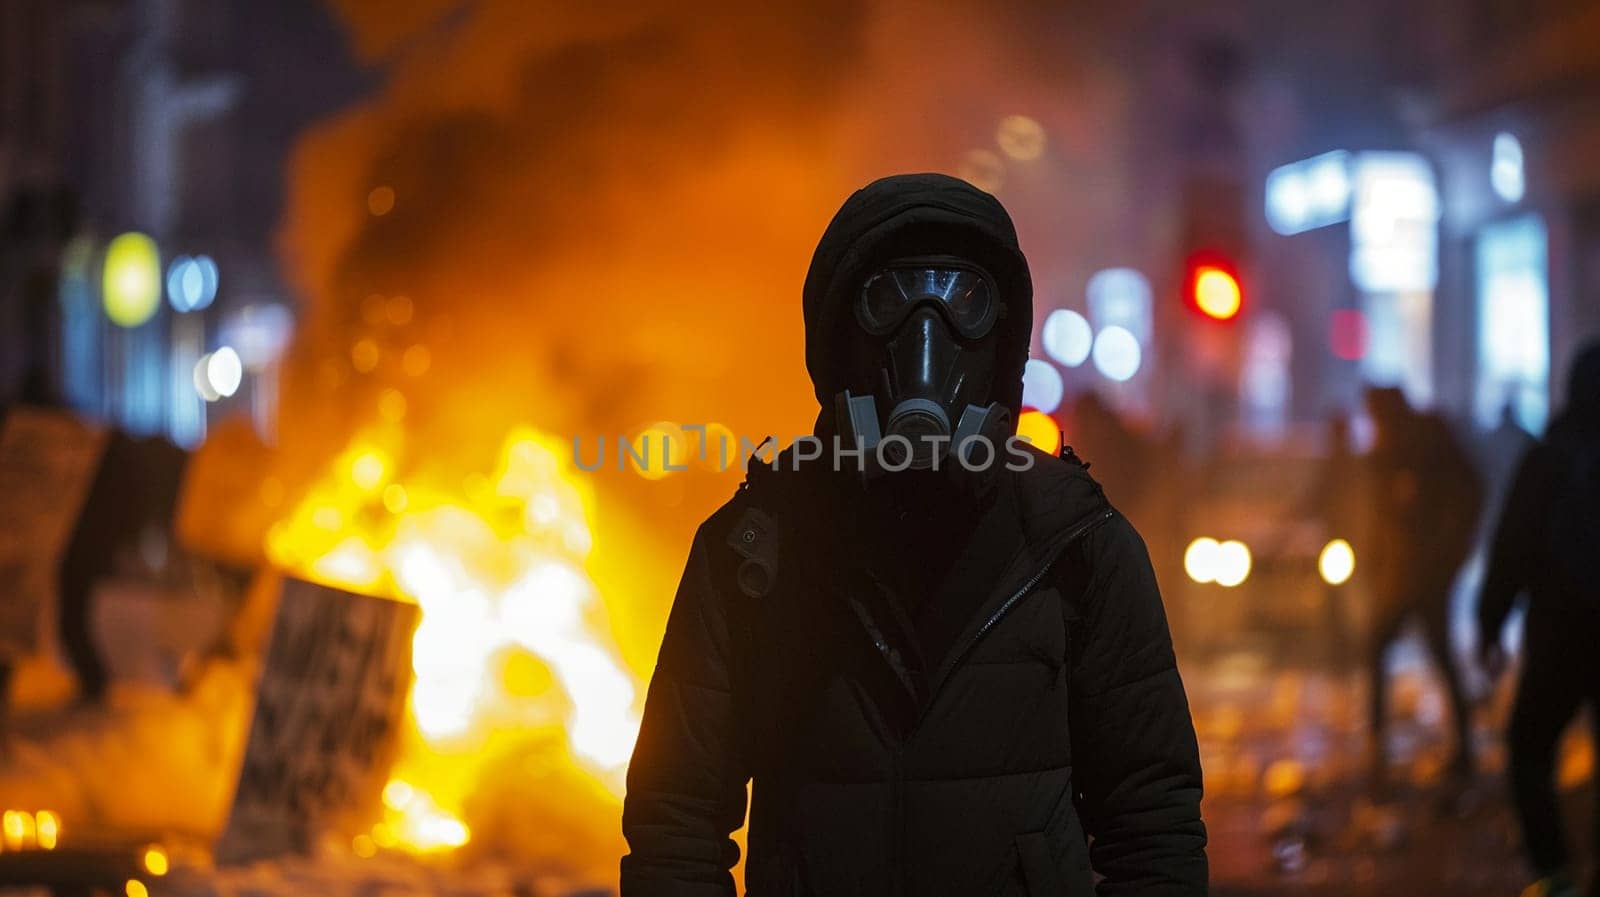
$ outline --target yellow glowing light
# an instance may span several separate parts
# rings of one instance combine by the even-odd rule
[[[391,514],[401,514],[408,506],[408,496],[404,487],[398,483],[385,486],[382,495],[382,500],[385,507]]]
[[[352,841],[352,853],[361,858],[370,858],[376,855],[377,846],[373,838],[365,834],[355,835]]]
[[[463,806],[490,756],[486,743],[529,730],[529,714],[562,723],[568,763],[592,777],[611,798],[620,797],[624,768],[637,734],[637,682],[618,656],[596,608],[601,599],[584,566],[592,542],[588,524],[592,495],[573,463],[570,443],[524,427],[507,434],[493,476],[474,471],[438,484],[389,482],[405,449],[373,434],[361,435],[268,533],[268,554],[277,564],[318,581],[416,602],[422,615],[412,641],[413,682],[408,707],[412,744],[402,750],[385,790],[382,814],[367,834],[374,848],[424,853],[458,848],[473,837],[462,816]],[[380,454],[386,472],[376,493],[355,483],[356,462],[368,451]],[[508,678],[507,663],[519,654],[526,669]],[[369,513],[381,493],[388,516]]]
[[[1232,587],[1242,584],[1248,577],[1253,563],[1248,547],[1242,542],[1235,540],[1227,540],[1218,545],[1215,556],[1215,583],[1227,587]]]
[[[556,682],[550,668],[526,650],[507,651],[501,670],[501,679],[507,694],[522,697],[531,697],[541,695],[556,687]]]
[[[58,844],[60,832],[60,821],[57,815],[49,811],[39,811],[35,816],[35,824],[37,844],[43,850],[53,850]]]
[[[389,387],[381,392],[378,403],[380,416],[389,423],[397,423],[404,419],[408,409],[407,398],[398,390]]]
[[[1324,581],[1330,585],[1340,585],[1350,580],[1355,568],[1355,557],[1352,546],[1344,539],[1337,538],[1328,542],[1320,552],[1318,562],[1319,573]]]
[[[700,443],[691,447],[694,451],[694,463],[708,471],[721,472],[741,465],[740,447],[737,435],[728,426],[718,423],[711,423],[706,426],[702,437],[697,429],[695,438]]]
[[[652,424],[641,432],[623,451],[628,463],[645,479],[658,480],[687,466],[692,459],[693,452],[683,430],[674,423],[663,421]]]
[[[1209,317],[1219,320],[1226,320],[1236,316],[1242,304],[1242,291],[1236,279],[1224,269],[1213,267],[1203,267],[1197,272],[1194,284],[1194,298],[1199,309]]]
[[[140,881],[136,879],[128,879],[125,885],[125,893],[126,897],[149,897],[149,892],[146,886]]]
[[[34,846],[35,840],[35,822],[32,814],[25,811],[7,810],[0,819],[0,825],[3,829],[5,847],[12,850],[18,850]]]
[[[387,472],[387,465],[382,455],[374,451],[370,451],[360,455],[354,462],[351,469],[351,480],[360,488],[367,491],[374,491],[382,484]]]
[[[384,849],[392,849],[399,845],[399,841],[392,827],[385,823],[378,823],[372,827],[371,838],[375,845]]]
[[[158,248],[150,237],[136,232],[128,232],[115,237],[108,246],[105,259],[102,289],[106,313],[115,324],[125,327],[137,327],[150,319],[159,307],[162,287],[162,275]]]
[[[308,565],[314,580],[338,585],[360,592],[370,592],[376,590],[383,580],[384,574],[380,561],[371,547],[359,537],[352,536],[342,541]]]
[[[1045,413],[1030,409],[1022,412],[1018,418],[1017,435],[1027,441],[1034,447],[1048,454],[1055,454],[1060,450],[1061,440],[1060,428],[1056,421]]]
[[[1217,540],[1207,537],[1201,537],[1193,540],[1186,549],[1184,555],[1184,568],[1187,575],[1196,583],[1210,583],[1217,579],[1218,554],[1219,544]]]
[[[419,377],[426,373],[431,365],[431,354],[425,345],[418,344],[407,347],[402,357],[402,369],[408,376]]]
[[[169,857],[163,848],[158,845],[151,845],[144,852],[141,859],[143,868],[150,874],[157,877],[165,876],[169,869]]]
[[[404,815],[399,818],[396,833],[401,841],[413,848],[427,852],[459,847],[470,841],[470,829],[461,821],[443,810],[426,794],[417,793],[407,802]]]
[[[353,344],[351,350],[351,361],[356,370],[364,373],[372,371],[377,366],[380,356],[379,348],[376,342],[369,338],[363,338]]]
[[[313,515],[313,522],[320,529],[331,531],[337,530],[342,526],[343,516],[337,507],[325,506],[316,509]]]
[[[1301,791],[1304,786],[1306,778],[1304,766],[1295,760],[1281,759],[1270,764],[1262,777],[1262,785],[1267,794],[1276,799],[1287,798]]]
[[[1046,142],[1045,132],[1039,121],[1024,115],[1011,115],[1002,119],[996,132],[996,141],[1000,148],[1007,156],[1020,161],[1027,161],[1035,159],[1042,155]]]
[[[396,201],[396,192],[391,186],[381,185],[372,189],[367,196],[367,208],[372,215],[380,217],[389,213],[394,208]]]
[[[958,175],[980,189],[991,193],[998,192],[1004,185],[1006,173],[1005,162],[999,154],[987,149],[976,149],[966,152],[958,168]]]
[[[393,809],[402,809],[412,801],[416,794],[415,789],[409,784],[400,780],[391,780],[384,788],[382,797],[385,804]]]

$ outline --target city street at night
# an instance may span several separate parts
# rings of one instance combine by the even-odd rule
[[[1247,0],[556,4],[539,0],[0,0],[0,897],[1455,897],[1600,895],[1595,773],[1600,691],[1600,0],[1358,0],[1332,5]]]

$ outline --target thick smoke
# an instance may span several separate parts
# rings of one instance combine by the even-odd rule
[[[1045,122],[1058,160],[1096,153],[1093,122],[1110,114],[1073,31],[1058,27],[1056,39],[1015,39],[1031,27],[1072,22],[1067,15],[1014,10],[991,23],[976,10],[939,11],[834,0],[785,13],[721,3],[687,13],[677,4],[554,4],[509,0],[463,3],[336,1],[359,55],[393,71],[384,93],[308,134],[294,161],[284,246],[308,310],[287,390],[286,420],[326,419],[328,427],[297,425],[321,437],[376,413],[383,389],[401,390],[408,433],[424,435],[433,458],[491,451],[507,424],[525,421],[557,433],[627,433],[654,420],[723,421],[744,432],[796,433],[814,414],[801,363],[798,287],[814,239],[838,202],[865,179],[895,169],[961,170],[970,147],[993,147],[995,122],[1022,111]],[[1107,179],[1104,171],[1059,193],[1071,212],[1043,211],[1054,236],[1065,219],[1085,220]],[[365,338],[378,345],[377,363],[368,374],[351,369],[352,347]],[[419,377],[407,373],[405,349],[423,345],[430,363]],[[1011,176],[1019,194],[1037,193],[1024,169]]]
[[[662,420],[723,423],[739,434],[791,436],[809,431],[816,408],[804,373],[799,290],[813,244],[842,198],[872,177],[898,170],[940,170],[986,178],[1017,217],[1047,305],[1052,284],[1071,281],[1119,201],[1123,173],[1112,141],[1125,90],[1113,66],[1085,51],[1086,12],[1072,9],[830,1],[775,12],[761,4],[595,3],[575,5],[519,0],[332,0],[359,58],[390,73],[383,92],[305,134],[292,162],[281,250],[303,303],[300,329],[285,372],[280,451],[289,497],[360,430],[403,431],[396,476],[451,486],[491,466],[505,432],[524,423],[590,446]],[[739,474],[684,473],[656,481],[605,469],[596,473],[594,578],[605,596],[625,658],[646,675],[692,524],[730,494]],[[1047,141],[1041,156],[1026,163],[1005,158],[995,139],[1000,119],[1020,112],[1042,123]]]

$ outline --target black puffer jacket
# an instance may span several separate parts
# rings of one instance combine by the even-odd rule
[[[906,628],[895,624],[900,606],[878,594],[853,553],[854,486],[823,467],[753,466],[747,485],[699,529],[670,616],[629,775],[622,827],[633,851],[622,861],[622,897],[731,897],[737,850],[728,835],[743,822],[751,782],[747,892],[758,897],[932,897],[936,895],[1197,895],[1206,893],[1205,831],[1199,816],[1201,778],[1194,735],[1156,584],[1143,543],[1079,464],[1033,452],[1030,469],[999,472],[995,492],[1007,498],[978,525],[1009,534],[995,573],[963,600],[968,611],[949,649],[908,674]],[[825,315],[807,306],[812,340]],[[863,218],[882,228],[885,202]],[[982,209],[972,219],[980,230],[994,223]],[[853,233],[836,218],[830,235]],[[807,347],[815,379],[823,364]]]

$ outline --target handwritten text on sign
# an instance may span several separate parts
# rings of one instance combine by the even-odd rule
[[[354,594],[287,578],[276,617],[230,819],[216,852],[221,862],[239,862],[289,852],[306,852],[322,835],[349,827],[376,810],[389,767],[411,677],[411,637],[419,618],[416,606]]]

